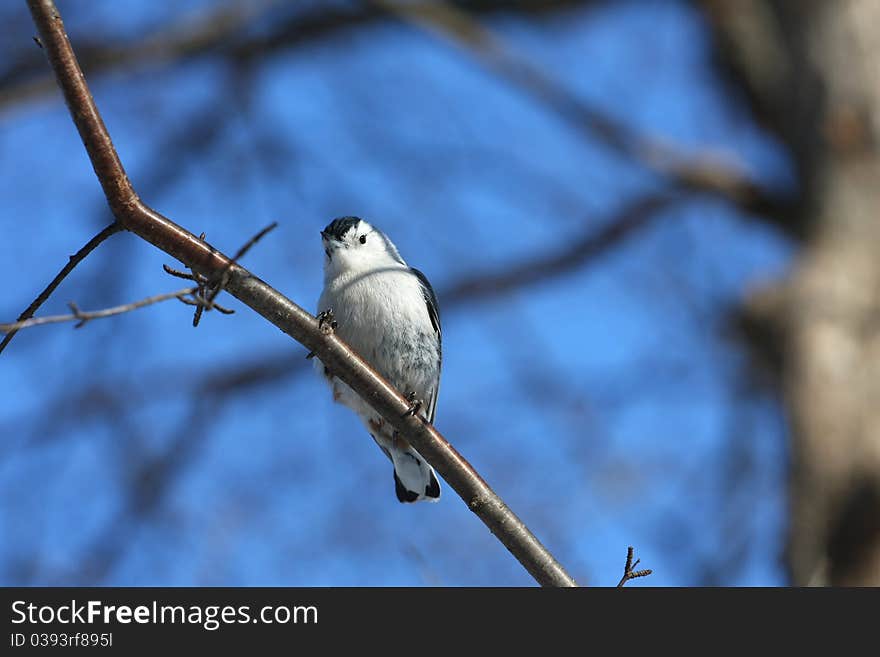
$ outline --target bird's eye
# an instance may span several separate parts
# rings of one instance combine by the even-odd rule
[[[359,237],[359,240],[361,244],[365,244],[366,242],[366,235],[364,234]]]

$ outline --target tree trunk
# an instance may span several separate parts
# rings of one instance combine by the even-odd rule
[[[790,148],[799,177],[799,211],[788,228],[804,242],[791,277],[771,296],[777,300],[771,318],[776,330],[759,333],[781,338],[781,388],[791,427],[790,524],[787,559],[793,584],[880,585],[880,152],[880,3],[875,0],[699,0],[716,30],[720,64],[745,94],[757,117]]]

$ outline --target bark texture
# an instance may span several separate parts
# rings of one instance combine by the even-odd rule
[[[781,354],[779,380],[791,425],[790,526],[786,557],[793,585],[880,585],[880,151],[880,4],[875,0],[700,0],[700,4],[716,30],[719,62],[735,89],[742,90],[755,115],[788,146],[799,180],[797,211],[785,219],[789,232],[804,242],[791,277],[774,292],[771,312],[762,302],[763,321],[774,324],[774,330],[757,333],[781,341],[771,350]]]

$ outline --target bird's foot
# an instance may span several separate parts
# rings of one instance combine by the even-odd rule
[[[334,316],[332,309],[328,308],[317,315],[318,325],[319,330],[326,335],[332,333],[337,328],[338,324]]]
[[[402,417],[415,416],[421,409],[424,404],[422,400],[418,399],[416,393],[413,391],[408,394],[406,398],[410,405],[406,412],[404,413]]]

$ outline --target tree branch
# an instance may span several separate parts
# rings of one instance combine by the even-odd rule
[[[712,152],[688,156],[665,141],[636,133],[614,117],[592,107],[572,94],[561,84],[514,50],[502,38],[473,18],[469,12],[448,2],[385,0],[372,0],[372,4],[383,8],[400,19],[427,31],[462,48],[495,73],[549,108],[578,131],[587,133],[607,147],[657,175],[679,192],[689,191],[706,193],[726,199],[745,211],[766,214],[785,213],[789,207],[789,202],[769,194],[750,181],[741,168]]]
[[[317,3],[314,7],[298,6],[286,15],[278,7],[289,8],[292,3],[276,2],[245,3],[235,0],[218,7],[210,12],[200,11],[197,16],[131,42],[109,43],[103,37],[82,44],[79,49],[79,58],[82,68],[92,76],[146,65],[154,66],[216,54],[231,60],[250,60],[333,36],[344,31],[371,25],[386,20],[386,12],[364,3],[333,6],[329,3]],[[8,57],[6,70],[0,73],[0,112],[23,102],[48,95],[56,88],[51,75],[45,76],[29,64],[29,53],[20,52]],[[515,11],[521,14],[545,14],[572,7],[599,3],[604,0],[457,0],[472,13],[489,14]],[[263,29],[251,30],[250,25],[258,21]]]
[[[446,304],[497,296],[575,269],[580,265],[602,254],[651,224],[657,218],[658,213],[686,197],[680,194],[656,193],[635,199],[620,210],[613,219],[597,230],[588,232],[578,239],[556,251],[540,255],[525,262],[491,273],[465,277],[445,289],[442,298]]]
[[[199,319],[204,311],[217,310],[222,314],[234,314],[233,310],[228,309],[215,302],[216,297],[223,288],[224,281],[222,275],[219,281],[213,282],[198,274],[188,274],[164,265],[165,272],[176,277],[197,282],[196,286],[183,289],[173,292],[156,295],[134,302],[96,311],[81,311],[74,302],[69,302],[70,314],[22,319],[12,323],[0,323],[0,333],[14,334],[20,329],[49,324],[77,321],[75,328],[81,327],[91,320],[119,315],[175,298],[184,303],[196,307],[193,325],[198,327]],[[256,242],[278,225],[274,222],[248,240],[239,250],[231,260],[230,265],[244,256]],[[116,231],[121,230],[115,222],[90,242],[94,242],[109,229],[116,227]],[[41,296],[43,301],[49,296],[50,292]],[[84,253],[77,262],[83,259],[88,253]],[[75,261],[72,255],[71,262]]]
[[[229,276],[224,289],[315,353],[330,370],[352,388],[425,457],[505,546],[540,584],[550,586],[577,586],[573,579],[522,522],[492,490],[473,468],[435,429],[420,418],[406,415],[410,405],[406,398],[383,379],[334,334],[321,332],[315,317],[197,237],[146,205],[139,199],[127,177],[79,67],[59,14],[52,0],[27,0],[50,62],[114,216],[129,230],[212,280]]]
[[[0,332],[7,332],[0,344],[0,354],[4,350],[17,332],[48,298],[73,269],[99,245],[112,235],[123,230],[123,226],[117,222],[113,222],[96,235],[74,255],[70,256],[69,261],[49,284],[38,296],[18,317],[15,324],[23,324],[17,327],[13,325],[0,325]],[[3,328],[3,326],[11,326],[14,328]]]

